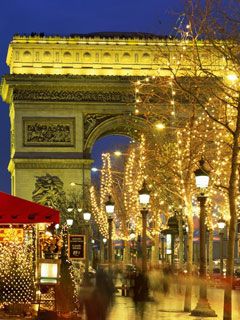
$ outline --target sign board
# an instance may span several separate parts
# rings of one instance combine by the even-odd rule
[[[172,236],[171,234],[167,234],[166,237],[166,254],[172,254]]]
[[[79,259],[84,260],[85,258],[86,253],[86,249],[85,236],[83,235],[77,235],[69,234],[68,237],[68,255],[69,259]]]
[[[17,228],[1,228],[0,231],[0,243],[12,241],[12,242],[21,243],[23,242],[24,232],[23,234],[23,229]]]
[[[57,259],[39,259],[38,262],[38,278],[40,283],[48,285],[49,284],[57,284],[59,280],[60,272],[60,266],[61,260]]]

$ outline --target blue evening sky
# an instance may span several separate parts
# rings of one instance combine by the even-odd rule
[[[107,31],[144,32],[154,33],[163,35],[170,34],[174,34],[173,28],[177,19],[178,15],[182,10],[182,0],[84,0],[12,0],[8,1],[4,0],[0,0],[0,77],[9,72],[5,62],[9,42],[11,41],[13,35],[17,33],[24,34],[29,34],[33,32],[43,32],[49,35],[54,34],[67,35],[71,33],[83,33]],[[2,191],[10,193],[10,176],[7,169],[10,151],[9,144],[9,128],[8,106],[0,100],[0,191]],[[99,159],[102,151],[107,151],[105,146],[112,144],[111,149],[114,149],[115,144],[119,145],[122,141],[113,140],[108,137],[108,143],[104,140],[97,142],[93,157]]]

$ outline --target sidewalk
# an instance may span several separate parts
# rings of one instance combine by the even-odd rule
[[[178,294],[172,290],[169,295],[165,296],[161,294],[158,295],[155,302],[147,302],[144,320],[153,320],[166,319],[170,320],[174,319],[183,320],[198,320],[202,319],[217,320],[223,320],[223,290],[221,289],[210,288],[208,291],[208,299],[212,309],[217,313],[217,317],[202,318],[202,317],[191,316],[190,313],[183,312],[184,304],[184,294]],[[131,298],[127,297],[122,297],[117,294],[115,304],[107,320],[137,320],[136,312]],[[233,291],[233,315],[232,320],[240,320],[240,291]],[[198,288],[193,288],[192,297],[192,309],[194,309],[197,303],[198,297]]]
[[[224,291],[222,289],[208,288],[208,300],[212,308],[216,313],[218,317],[206,318],[191,316],[190,313],[181,311],[184,309],[184,289],[180,294],[175,287],[171,286],[171,290],[169,295],[157,294],[154,302],[146,302],[145,314],[143,320],[157,320],[161,319],[172,320],[201,320],[205,319],[214,320],[223,320],[223,295]],[[111,311],[107,320],[140,320],[136,315],[134,303],[130,297],[122,297],[120,289],[116,296],[115,303]],[[240,291],[234,289],[232,295],[233,315],[232,320],[240,320]],[[192,309],[194,309],[197,303],[198,297],[198,287],[193,287],[192,296]],[[0,320],[26,320],[31,318],[9,317],[4,317],[0,313]]]

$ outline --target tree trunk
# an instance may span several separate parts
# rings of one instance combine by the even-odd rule
[[[238,111],[236,123],[236,129],[233,136],[232,158],[231,161],[231,172],[229,182],[228,196],[229,200],[230,220],[229,229],[228,252],[226,276],[228,280],[224,293],[224,313],[223,320],[232,320],[232,280],[234,269],[234,250],[236,233],[237,213],[236,207],[237,185],[237,177],[239,146],[238,142],[240,131],[240,106],[238,106]]]
[[[234,269],[234,248],[235,244],[236,224],[236,220],[237,222],[236,216],[231,215],[229,230],[228,250],[227,269],[226,268],[227,285],[225,286],[224,297],[224,315],[223,320],[231,320],[232,318],[232,280]],[[231,198],[229,199],[230,207],[231,205],[235,207],[235,200],[234,198],[233,202]],[[237,208],[232,208],[235,209]]]
[[[183,220],[181,216],[179,219],[179,269],[181,270],[183,269],[184,257],[184,243],[183,226]]]
[[[192,276],[192,270],[193,250],[193,233],[194,229],[193,224],[193,220],[192,215],[190,209],[189,211],[190,213],[188,217],[188,230],[187,249],[187,271],[189,279],[188,280],[186,284],[185,296],[184,305],[184,311],[186,312],[190,312],[191,310],[191,304],[192,288],[192,284],[191,280]]]
[[[224,297],[224,315],[223,320],[231,320],[232,318],[232,279],[234,268],[234,252],[235,240],[235,236],[236,230],[235,232],[236,224],[236,217],[232,216],[231,215],[229,230],[228,251],[227,267],[226,274],[227,280],[227,285],[225,286]],[[235,202],[235,199],[234,201],[231,202]]]

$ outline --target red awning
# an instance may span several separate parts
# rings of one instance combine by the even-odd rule
[[[0,193],[0,224],[22,224],[45,223],[59,223],[59,211],[27,200],[23,199],[1,192]]]

